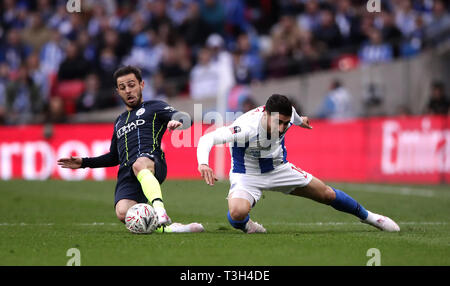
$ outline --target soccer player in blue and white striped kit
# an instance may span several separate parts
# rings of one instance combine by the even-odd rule
[[[263,191],[270,190],[308,198],[320,203],[329,205],[337,210],[355,215],[363,222],[384,231],[395,232],[400,230],[399,226],[390,218],[368,211],[355,200],[343,191],[331,187],[287,161],[287,151],[285,147],[285,134],[292,125],[297,125],[304,128],[312,129],[309,123],[308,117],[299,116],[287,97],[279,94],[274,94],[267,100],[266,104],[250,111],[237,118],[230,126],[222,127],[201,137],[197,149],[198,169],[207,184],[213,185],[216,179],[213,171],[208,164],[210,151],[213,145],[229,143],[232,162],[232,167],[230,171],[230,188],[228,196],[228,220],[233,227],[248,233],[267,232],[262,225],[251,220],[249,213],[261,197]]]

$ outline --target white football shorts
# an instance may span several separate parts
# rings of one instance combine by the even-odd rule
[[[262,195],[262,191],[274,191],[288,194],[298,187],[303,187],[309,184],[313,177],[312,175],[302,170],[289,162],[277,167],[272,171],[261,174],[248,174],[234,173],[230,172],[230,189],[228,195],[228,199],[233,198],[243,198],[248,200],[253,207],[258,202]]]

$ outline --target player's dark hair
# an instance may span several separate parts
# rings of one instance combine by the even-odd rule
[[[142,74],[140,69],[136,67],[128,65],[129,66],[124,66],[119,68],[113,73],[114,84],[117,89],[117,79],[122,76],[124,76],[130,74],[134,74],[139,83],[142,82]]]
[[[292,104],[291,102],[286,96],[278,94],[272,94],[274,95],[270,96],[266,103],[265,108],[268,113],[277,112],[280,114],[287,116],[291,116],[292,114]]]

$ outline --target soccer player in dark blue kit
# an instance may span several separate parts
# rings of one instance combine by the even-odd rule
[[[127,211],[130,207],[138,203],[151,203],[157,213],[160,226],[159,231],[172,232],[198,232],[203,231],[203,225],[195,223],[184,225],[177,223],[172,224],[164,206],[160,184],[166,179],[167,167],[165,160],[164,153],[161,148],[161,140],[166,129],[173,130],[183,126],[182,120],[171,120],[179,112],[166,103],[158,100],[143,101],[142,92],[144,85],[140,70],[132,66],[126,66],[118,69],[113,76],[117,92],[125,104],[127,111],[118,116],[114,124],[114,130],[109,153],[96,157],[86,158],[74,157],[58,159],[58,163],[61,167],[74,169],[87,167],[94,168],[115,166],[120,164],[115,192],[115,209],[117,218],[124,223]],[[176,118],[183,118],[183,116],[176,116]]]

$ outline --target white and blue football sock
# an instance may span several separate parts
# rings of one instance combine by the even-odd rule
[[[363,207],[355,200],[343,191],[333,188],[332,188],[335,192],[336,193],[336,197],[335,199],[330,205],[337,210],[355,215],[356,216],[362,220],[366,220],[368,216],[368,211]]]
[[[237,221],[232,219],[230,215],[230,213],[228,210],[227,217],[229,222],[234,228],[239,229],[245,231],[245,227],[250,218],[248,214],[243,220]]]

